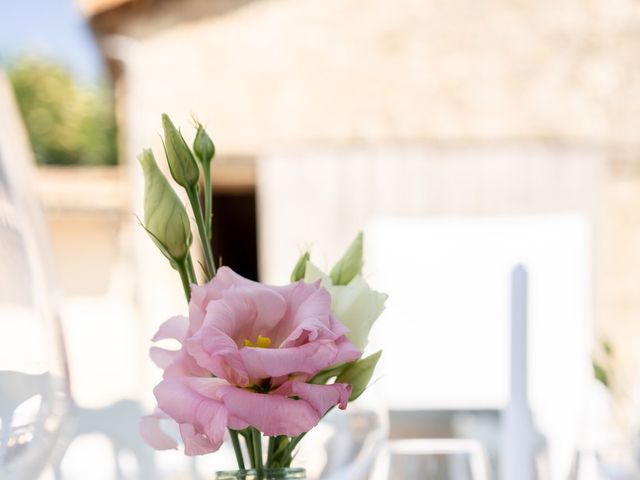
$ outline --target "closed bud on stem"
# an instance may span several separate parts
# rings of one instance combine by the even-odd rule
[[[198,123],[196,136],[193,143],[193,150],[200,163],[204,166],[209,164],[215,155],[215,145],[205,130],[202,124]]]
[[[307,263],[310,258],[309,252],[305,252],[299,259],[296,264],[291,274],[291,282],[295,282],[304,279],[306,270]]]
[[[177,183],[186,189],[190,189],[195,187],[199,180],[200,172],[197,164],[187,144],[179,130],[177,129],[166,114],[162,114],[162,120],[164,135],[164,145],[169,168],[172,176]]]
[[[383,351],[379,351],[367,357],[356,361],[348,365],[336,378],[336,383],[348,383],[352,385],[352,390],[349,401],[354,401],[365,391],[369,384],[381,355]]]
[[[363,264],[363,235],[361,231],[356,237],[343,256],[337,264],[332,269],[330,273],[331,280],[334,285],[346,285],[357,275],[361,272]]]
[[[137,157],[143,169],[145,183],[144,206],[144,227],[160,250],[169,260],[173,266],[182,263],[188,255],[192,240],[190,225],[185,207],[160,170],[150,149],[146,149]]]

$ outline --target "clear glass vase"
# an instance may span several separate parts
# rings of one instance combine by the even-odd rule
[[[216,479],[219,480],[306,480],[306,473],[304,468],[268,468],[267,469],[257,470],[252,469],[231,471],[220,471],[216,473]]]

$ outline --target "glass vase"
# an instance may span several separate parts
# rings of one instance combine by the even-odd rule
[[[253,469],[229,471],[220,471],[216,473],[216,480],[306,480],[306,473],[304,468],[267,468],[265,469],[257,470]]]

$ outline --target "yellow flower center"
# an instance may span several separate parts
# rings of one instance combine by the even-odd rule
[[[251,340],[247,339],[244,340],[244,346],[246,347],[269,348],[271,345],[271,339],[268,337],[263,337],[262,335],[258,335],[258,337],[256,343],[254,344]]]

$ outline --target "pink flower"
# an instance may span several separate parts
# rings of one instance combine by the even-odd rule
[[[165,415],[178,422],[187,455],[195,455],[215,451],[220,447],[226,428],[243,429],[252,425],[268,436],[277,435],[297,436],[315,426],[328,409],[337,404],[344,409],[352,387],[347,384],[315,385],[304,383],[318,372],[328,367],[357,359],[362,354],[344,337],[347,330],[331,313],[331,297],[319,284],[296,283],[280,287],[269,286],[245,279],[223,266],[212,281],[201,287],[193,286],[188,318],[174,316],[161,326],[153,340],[173,338],[181,343],[182,349],[175,351],[152,347],[151,357],[164,371],[163,380],[154,390],[160,412],[142,419],[141,432],[150,445],[157,449],[175,448],[175,442],[158,428],[159,419]]]

